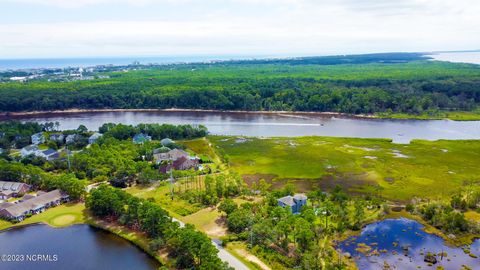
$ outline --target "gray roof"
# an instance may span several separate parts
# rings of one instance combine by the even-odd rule
[[[293,198],[296,200],[307,200],[307,196],[304,194],[295,194]]]
[[[41,132],[37,133],[36,133],[31,136],[34,137],[38,137],[39,138],[43,136],[43,133]]]
[[[31,194],[28,194],[24,195],[22,199],[23,201],[31,199],[36,197],[36,196]]]
[[[10,202],[2,202],[4,203],[0,203],[0,209],[3,209],[8,207],[14,204]]]
[[[49,156],[57,153],[57,151],[53,149],[49,149],[45,150],[42,152],[45,156]]]
[[[28,200],[26,200],[16,204],[14,204],[5,208],[9,215],[13,217],[18,217],[24,215],[26,212],[44,207],[48,204],[59,200],[67,196],[58,189],[37,196]]]
[[[0,192],[9,190],[14,192],[20,190],[20,189],[22,186],[23,185],[27,185],[24,183],[16,182],[12,182],[0,181]]]
[[[29,146],[25,146],[23,149],[23,150],[30,151],[34,151],[38,150],[38,146],[34,145],[27,145]]]
[[[294,201],[292,196],[289,195],[278,199],[278,201],[283,203],[284,204],[290,206],[294,206],[296,204],[295,201]]]
[[[168,145],[174,143],[174,141],[169,138],[165,138],[161,140],[161,144],[165,146],[166,145]]]
[[[165,153],[158,153],[154,154],[154,158],[158,161],[167,160],[176,160],[183,157],[188,158],[189,156],[189,155],[186,151],[179,149],[173,149]]]

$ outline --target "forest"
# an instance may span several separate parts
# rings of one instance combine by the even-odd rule
[[[381,54],[378,55],[324,58],[303,58],[299,59],[234,61],[213,63],[185,64],[145,67],[138,70],[107,72],[110,78],[85,81],[51,82],[44,80],[36,80],[24,83],[8,82],[0,84],[0,111],[7,112],[65,110],[74,108],[81,109],[96,109],[115,108],[119,109],[144,108],[162,109],[171,108],[261,111],[296,111],[337,112],[353,114],[397,113],[434,115],[440,112],[477,110],[480,102],[480,66],[471,64],[460,64],[426,60],[417,54]]]

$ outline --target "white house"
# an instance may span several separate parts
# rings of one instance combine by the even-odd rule
[[[89,137],[88,142],[90,144],[92,144],[96,142],[99,138],[103,136],[104,135],[99,133],[95,133]]]
[[[45,142],[45,138],[42,132],[38,132],[40,133],[33,134],[31,137],[32,144],[36,144],[35,145],[41,144]]]
[[[39,150],[37,145],[30,145],[21,149],[20,154],[21,152],[21,157],[23,158],[33,154],[37,154],[35,153]]]

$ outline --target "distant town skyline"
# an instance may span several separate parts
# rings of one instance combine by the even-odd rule
[[[474,50],[480,48],[480,4],[473,0],[359,0],[222,0],[135,0],[78,0],[74,1],[50,0],[0,0],[0,58],[56,58],[95,57],[215,55],[270,56],[293,56],[347,54],[386,52],[418,52],[431,51]]]

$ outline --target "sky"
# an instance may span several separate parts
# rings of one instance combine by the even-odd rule
[[[150,56],[225,55],[260,56],[289,56],[351,54],[355,53],[462,50],[480,49],[480,1],[474,0],[172,0],[0,0],[0,58],[50,58],[73,57]]]

